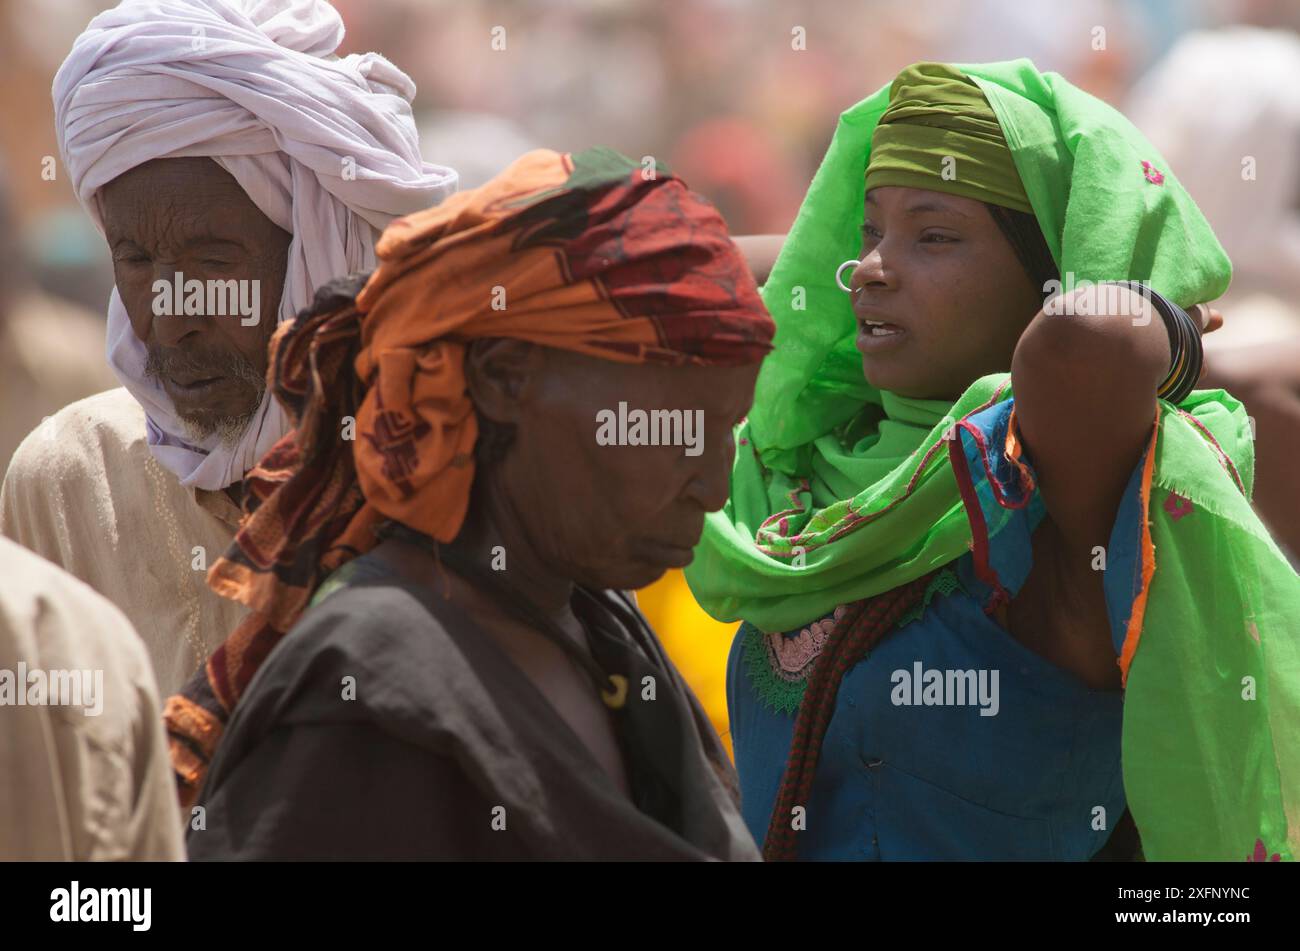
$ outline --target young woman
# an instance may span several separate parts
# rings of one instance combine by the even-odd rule
[[[1300,583],[1250,508],[1251,433],[1243,406],[1222,391],[1190,392],[1200,370],[1200,333],[1220,320],[1206,306],[1226,289],[1231,267],[1201,214],[1148,141],[1113,109],[1023,60],[963,68],[921,62],[845,115],[763,293],[779,329],[739,441],[728,507],[711,516],[688,578],[700,603],[718,619],[744,619],[729,658],[728,702],[745,818],[769,859],[1090,859],[1107,845],[1128,810],[1148,858],[1267,859],[1296,853],[1300,831],[1286,822],[1300,795],[1300,662],[1294,640]]]

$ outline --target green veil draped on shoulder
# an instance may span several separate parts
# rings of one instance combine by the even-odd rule
[[[699,603],[718,620],[747,620],[766,632],[797,628],[845,603],[891,590],[952,561],[971,549],[972,533],[948,452],[933,451],[957,419],[1010,394],[1007,373],[976,380],[954,405],[876,391],[864,378],[849,297],[835,285],[836,266],[859,255],[866,171],[874,130],[890,99],[888,85],[842,114],[835,135],[762,294],[777,324],[776,348],[763,365],[749,419],[738,429],[730,501],[710,517],[687,578]],[[1125,792],[1149,859],[1255,860],[1300,855],[1300,580],[1251,508],[1252,428],[1242,405],[1222,390],[1195,391],[1178,406],[1161,401],[1143,468],[1142,576],[1136,587],[1120,665],[1127,671],[1122,746]],[[1183,307],[1219,298],[1230,280],[1230,264],[1205,219],[1154,147],[1118,112],[1052,73],[1039,73],[1028,60],[958,67],[980,86],[995,111],[1033,209],[1064,281],[1141,280]]]

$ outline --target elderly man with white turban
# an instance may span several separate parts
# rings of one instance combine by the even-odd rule
[[[241,479],[289,428],[285,415],[265,389],[266,347],[275,326],[310,304],[314,288],[331,278],[375,266],[373,239],[391,219],[435,204],[456,188],[455,172],[422,161],[410,105],[415,89],[407,76],[378,54],[335,56],[344,28],[336,12],[321,0],[127,0],[94,18],[55,77],[53,93],[60,152],[78,198],[110,244],[116,285],[108,304],[107,359],[124,387],[72,404],[30,434],[13,458],[0,495],[0,530],[90,584],[120,607],[144,638],[164,697],[178,689],[239,622],[244,609],[208,591],[205,570],[229,545],[238,522]]]

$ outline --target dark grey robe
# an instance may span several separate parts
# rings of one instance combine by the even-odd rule
[[[547,700],[498,645],[452,603],[391,573],[366,556],[344,567],[345,582],[307,611],[258,671],[228,725],[200,796],[206,828],[188,833],[191,859],[644,859],[648,860],[757,859],[759,854],[737,811],[734,772],[706,716],[627,595],[601,591],[580,610],[593,634],[592,651],[608,672],[625,669],[630,683],[627,705],[613,715],[634,795],[629,801]],[[645,676],[655,678],[655,699],[642,700]]]

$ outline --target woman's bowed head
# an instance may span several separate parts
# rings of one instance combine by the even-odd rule
[[[759,365],[725,367],[626,365],[510,339],[476,340],[466,354],[466,375],[475,409],[483,425],[510,430],[509,443],[485,439],[496,457],[480,461],[474,501],[457,541],[472,550],[500,543],[510,554],[511,575],[564,578],[594,589],[637,589],[654,581],[668,569],[688,565],[708,514],[725,504],[734,452],[733,431],[749,407]],[[700,453],[693,455],[674,445],[601,444],[594,436],[599,414],[620,403],[663,408],[684,418],[701,418]]]
[[[717,211],[668,174],[647,181],[628,158],[601,149],[570,155],[541,150],[524,155],[490,183],[392,223],[377,245],[378,269],[331,282],[271,344],[270,386],[297,424],[294,438],[281,441],[246,481],[248,517],[231,550],[208,576],[214,589],[254,609],[207,666],[221,671],[232,658],[267,655],[296,621],[325,580],[359,556],[436,591],[447,585],[428,549],[486,571],[486,580],[449,582],[473,617],[493,618],[503,610],[497,585],[580,644],[582,631],[571,603],[578,593],[640,588],[691,561],[708,514],[726,503],[734,454],[733,429],[749,409],[761,360],[770,350],[775,327]],[[186,788],[196,790],[223,724],[257,667],[245,664],[230,678],[198,677],[169,707],[175,764]],[[601,415],[620,405],[651,408],[682,423],[675,439],[599,439]],[[355,418],[356,440],[338,440],[338,419]],[[496,286],[509,291],[509,309],[492,307]]]

